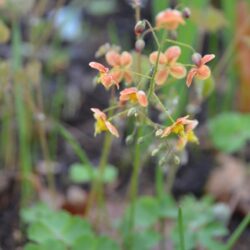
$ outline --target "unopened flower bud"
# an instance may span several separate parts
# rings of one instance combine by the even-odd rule
[[[139,137],[141,138],[138,138],[137,142],[138,144],[142,144],[144,141],[144,137]]]
[[[143,20],[139,20],[141,21],[138,21],[134,28],[134,31],[136,35],[141,35],[143,31],[144,31],[146,26],[146,22]]]
[[[169,32],[169,38],[173,40],[177,40],[178,34],[176,30],[172,30],[170,31]]]
[[[132,108],[128,110],[127,116],[130,117],[136,114],[136,108]]]
[[[165,156],[161,158],[160,157],[159,164],[161,166],[163,166],[166,162],[166,157]]]
[[[190,18],[191,14],[191,10],[187,7],[185,8],[184,8],[182,12],[182,16],[187,19]]]
[[[202,56],[198,53],[194,53],[192,56],[192,60],[194,64],[198,66],[200,63]]]
[[[143,39],[138,39],[135,44],[135,49],[137,52],[141,52],[144,48],[145,47],[145,43]]]
[[[162,135],[163,131],[162,129],[158,129],[155,134],[157,137],[161,135]]]
[[[133,142],[134,136],[132,135],[130,135],[126,137],[125,141],[127,145],[131,145]]]
[[[151,153],[152,158],[153,157],[157,154],[158,154],[159,150],[159,148],[154,149]]]
[[[180,163],[180,158],[176,155],[175,154],[173,158],[174,164],[178,166]]]

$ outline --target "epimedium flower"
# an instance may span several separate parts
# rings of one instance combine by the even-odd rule
[[[113,67],[111,73],[112,77],[118,82],[120,82],[123,80],[125,80],[125,82],[130,83],[132,82],[132,76],[130,68],[131,68],[132,62],[133,61],[132,56],[129,52],[125,51],[121,53],[121,54],[113,50],[111,50],[106,53],[105,57],[108,64]]]
[[[119,100],[122,105],[128,101],[132,102],[133,103],[138,103],[143,107],[147,107],[148,103],[147,97],[144,91],[140,90],[137,90],[137,88],[133,87],[129,88],[127,88],[120,92],[120,96]]]
[[[182,64],[177,62],[177,61],[181,54],[181,50],[180,47],[176,46],[170,46],[164,53],[160,52],[158,64],[158,67],[155,79],[157,85],[161,85],[167,80],[169,75],[177,79],[180,79],[186,76],[186,69]],[[157,63],[158,51],[156,51],[151,53],[149,58],[151,63],[154,65]]]
[[[169,9],[169,8],[165,10],[158,13],[156,17],[156,27],[163,28],[164,28],[167,30],[176,30],[180,24],[183,25],[185,24],[182,14],[180,11],[173,9]]]
[[[204,65],[216,57],[215,56],[214,54],[209,54],[202,57],[201,56],[199,53],[195,53],[192,57],[193,61],[194,62],[196,66],[190,69],[190,70],[188,73],[186,83],[189,88],[191,86],[194,77],[200,80],[205,80],[210,77],[211,73],[210,68],[206,65]]]
[[[91,108],[91,110],[94,114],[94,118],[96,119],[95,128],[95,135],[96,135],[102,132],[108,131],[112,134],[117,137],[119,137],[119,134],[117,130],[114,125],[111,124],[107,119],[107,118],[106,114],[97,108]]]
[[[193,131],[196,126],[198,125],[198,121],[196,120],[192,120],[188,119],[189,117],[190,116],[186,116],[184,117],[178,118],[173,124],[165,128],[161,134],[161,137],[166,137],[173,133],[174,134],[178,135],[179,139],[177,143],[177,147],[179,150],[184,148],[187,143],[190,142],[194,143],[198,143],[198,139]]]
[[[100,63],[96,62],[90,62],[89,65],[90,67],[95,69],[99,71],[99,76],[97,80],[97,82],[102,83],[106,89],[109,89],[111,86],[116,85],[118,89],[119,87],[119,82],[115,80],[111,73],[110,72],[109,68],[106,67]]]

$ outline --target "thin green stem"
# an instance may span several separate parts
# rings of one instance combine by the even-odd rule
[[[161,48],[160,43],[154,30],[154,29],[151,24],[148,20],[144,19],[144,20],[147,24],[149,27],[150,31],[151,31],[155,41],[159,50],[160,46]]]
[[[179,236],[180,248],[181,250],[185,250],[185,243],[184,234],[183,219],[182,211],[181,207],[179,207],[178,212],[178,224]]]
[[[171,121],[172,123],[176,122],[174,120],[167,109],[166,108],[159,98],[154,92],[153,95],[153,96],[157,103],[161,107],[162,111],[166,112],[165,113]]]
[[[231,236],[229,240],[227,242],[225,248],[225,250],[231,250],[241,235],[248,225],[250,225],[250,213],[248,213],[248,214],[243,220]]]
[[[187,44],[180,42],[170,39],[165,39],[165,42],[167,42],[178,45],[184,47],[188,48],[189,49],[193,52],[195,53],[196,51],[193,47]]]
[[[138,144],[138,139],[141,137],[142,133],[142,127],[139,127],[137,132],[135,142],[134,159],[133,166],[133,170],[131,178],[130,189],[130,195],[131,207],[129,217],[129,229],[130,233],[132,230],[133,232],[135,215],[136,205],[136,199],[138,191],[138,183],[140,168],[140,164],[141,148],[139,142]],[[129,250],[133,244],[133,242],[130,242],[129,245]]]

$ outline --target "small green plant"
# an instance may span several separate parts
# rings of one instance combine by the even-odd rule
[[[117,168],[111,165],[106,166],[102,175],[100,175],[100,173],[99,169],[95,169],[95,167],[91,165],[85,165],[78,163],[76,163],[70,166],[70,178],[73,182],[78,183],[89,183],[100,177],[102,182],[105,183],[110,183],[114,181],[117,177],[118,173]]]
[[[40,203],[30,208],[22,210],[22,218],[25,223],[28,223],[28,239],[33,242],[25,245],[24,250],[50,250],[52,249],[59,250],[119,250],[118,244],[116,242],[105,236],[97,236],[91,227],[90,223],[84,219],[79,217],[73,216],[63,211],[54,211],[44,204]]]
[[[243,148],[248,140],[250,140],[250,132],[249,128],[250,120],[250,115],[233,112],[229,113],[224,113],[220,114],[213,118],[209,121],[208,126],[212,141],[216,148],[224,152],[228,153],[232,153],[238,151]]]

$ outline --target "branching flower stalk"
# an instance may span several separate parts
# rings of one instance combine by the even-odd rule
[[[179,163],[176,154],[185,148],[188,143],[198,143],[198,139],[193,131],[198,124],[198,120],[190,119],[188,115],[175,119],[165,104],[164,96],[160,99],[159,95],[162,85],[173,84],[173,80],[187,78],[184,82],[188,88],[191,86],[194,80],[205,80],[209,78],[211,74],[209,67],[205,64],[214,58],[213,54],[202,56],[196,52],[190,45],[166,38],[167,32],[171,32],[177,30],[180,25],[185,25],[184,15],[178,9],[167,9],[159,13],[156,17],[156,25],[154,28],[148,20],[140,20],[140,15],[139,6],[135,5],[136,9],[136,24],[134,29],[137,41],[135,45],[135,49],[137,53],[136,59],[134,65],[132,55],[127,51],[120,51],[111,47],[106,51],[105,58],[109,68],[98,62],[90,62],[89,66],[99,72],[95,82],[102,84],[106,90],[117,88],[118,96],[118,101],[115,96],[111,106],[102,111],[97,108],[91,108],[95,119],[95,135],[106,131],[111,137],[111,134],[118,138],[120,133],[115,126],[116,118],[133,117],[134,127],[135,132],[128,137],[134,142],[134,154],[133,167],[129,191],[131,204],[129,215],[129,231],[126,240],[125,238],[126,249],[131,249],[133,246],[130,235],[134,230],[134,219],[136,208],[136,199],[138,191],[138,186],[139,174],[142,166],[141,153],[141,142],[145,142],[146,135],[144,134],[148,126],[151,129],[150,136],[155,135],[155,141],[159,143],[153,151],[155,157],[160,151],[165,152],[165,154],[159,162],[157,169],[157,173],[156,186],[159,199],[161,199],[166,191],[170,192],[177,168],[172,168],[171,173],[168,177],[168,183],[167,190],[159,190],[164,188],[164,177],[160,167],[163,164],[173,156],[174,156],[176,167]],[[151,70],[149,74],[143,71],[142,64],[142,53],[145,43],[143,37],[150,32],[151,33],[157,46],[157,50],[151,53],[148,58]],[[182,54],[181,47],[194,51],[191,62],[183,63],[177,61]],[[154,108],[164,115],[166,122],[162,124],[151,119],[151,108]],[[101,159],[99,169],[104,168],[107,162],[108,148],[112,142],[107,141]],[[98,178],[97,182],[93,184],[93,188],[91,192],[91,197],[88,209],[92,206],[95,190],[102,193],[102,189],[98,191]],[[162,39],[159,41],[155,31],[162,30]],[[160,229],[163,236],[164,234],[164,220],[162,218]],[[166,44],[175,44],[172,46],[168,46],[166,50],[162,51]],[[165,239],[161,244],[161,249],[165,249]],[[170,144],[168,139],[172,136],[173,139]],[[108,116],[104,113],[108,111]],[[144,77],[147,81],[143,81]]]

